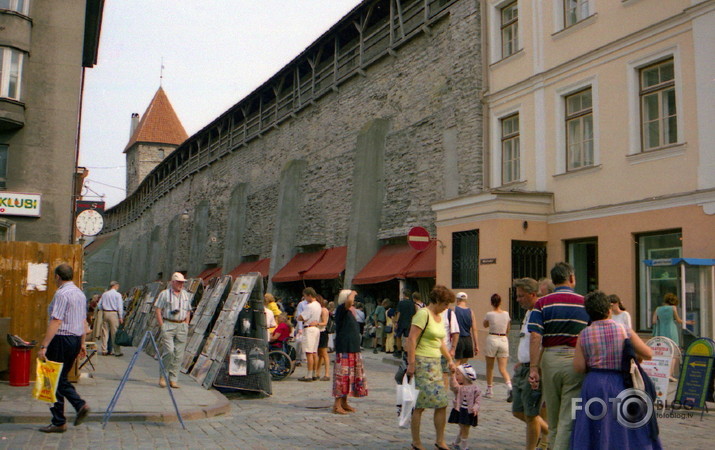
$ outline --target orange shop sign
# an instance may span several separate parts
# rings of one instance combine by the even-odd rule
[[[41,194],[6,192],[0,192],[0,215],[23,216],[40,217]]]

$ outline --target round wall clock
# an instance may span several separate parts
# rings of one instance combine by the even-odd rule
[[[95,236],[103,229],[103,216],[97,210],[89,209],[81,212],[76,219],[76,227],[83,235],[90,236]]]

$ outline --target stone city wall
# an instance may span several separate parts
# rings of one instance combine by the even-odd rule
[[[138,218],[114,230],[119,236],[114,254],[114,268],[111,275],[127,287],[151,281],[162,271],[165,279],[175,270],[188,270],[190,277],[199,274],[207,265],[216,264],[228,272],[245,258],[272,257],[271,276],[298,251],[349,245],[347,283],[378,250],[381,239],[403,237],[412,226],[421,225],[434,232],[434,218],[430,203],[482,190],[481,38],[478,2],[463,0],[452,3],[448,11],[405,43],[274,128],[191,175],[146,207]]]

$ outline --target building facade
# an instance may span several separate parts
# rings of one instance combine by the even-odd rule
[[[59,2],[48,0],[6,0],[0,3],[0,240],[11,240],[70,243],[74,232],[73,216],[78,180],[82,179],[83,171],[77,171],[79,124],[84,70],[96,64],[103,5],[103,0],[71,0]]]
[[[652,313],[667,292],[674,292],[683,300],[681,314],[694,321],[693,333],[713,337],[712,277],[705,270],[700,280],[681,280],[677,267],[650,271],[644,260],[715,257],[715,129],[707,123],[715,111],[715,2],[685,0],[662,2],[635,0],[608,2],[595,0],[513,1],[482,1],[486,21],[485,114],[487,125],[485,144],[485,191],[434,203],[439,239],[452,245],[437,255],[438,280],[477,297],[481,316],[487,311],[487,300],[493,292],[510,299],[511,279],[524,276],[542,277],[556,261],[567,261],[575,266],[579,293],[598,289],[619,295],[632,315],[636,330],[650,330]],[[518,318],[522,314],[512,297],[511,313]],[[459,247],[466,239],[474,245],[460,251]]]
[[[407,231],[417,224],[435,232],[432,202],[482,191],[481,50],[479,3],[469,0],[366,0],[259,88],[187,140],[155,167],[124,202],[106,212],[104,245],[94,246],[106,261],[106,271],[88,277],[119,279],[125,287],[140,284],[181,269],[194,277],[206,269],[221,267],[224,274],[241,264],[266,261],[269,280],[292,262],[296,273],[280,275],[283,282],[305,281],[304,272],[317,264],[335,260],[341,274],[337,284],[348,286],[384,245],[405,246]],[[302,254],[309,263],[304,269],[294,259]]]

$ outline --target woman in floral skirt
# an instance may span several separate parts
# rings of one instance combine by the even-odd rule
[[[333,413],[340,414],[347,414],[356,410],[347,403],[348,394],[354,397],[363,397],[368,395],[363,363],[360,351],[361,336],[358,324],[350,309],[353,305],[357,292],[350,290],[341,290],[338,299],[338,306],[335,311],[335,323],[336,327],[335,342],[335,357],[333,377],[333,395],[334,399]]]

